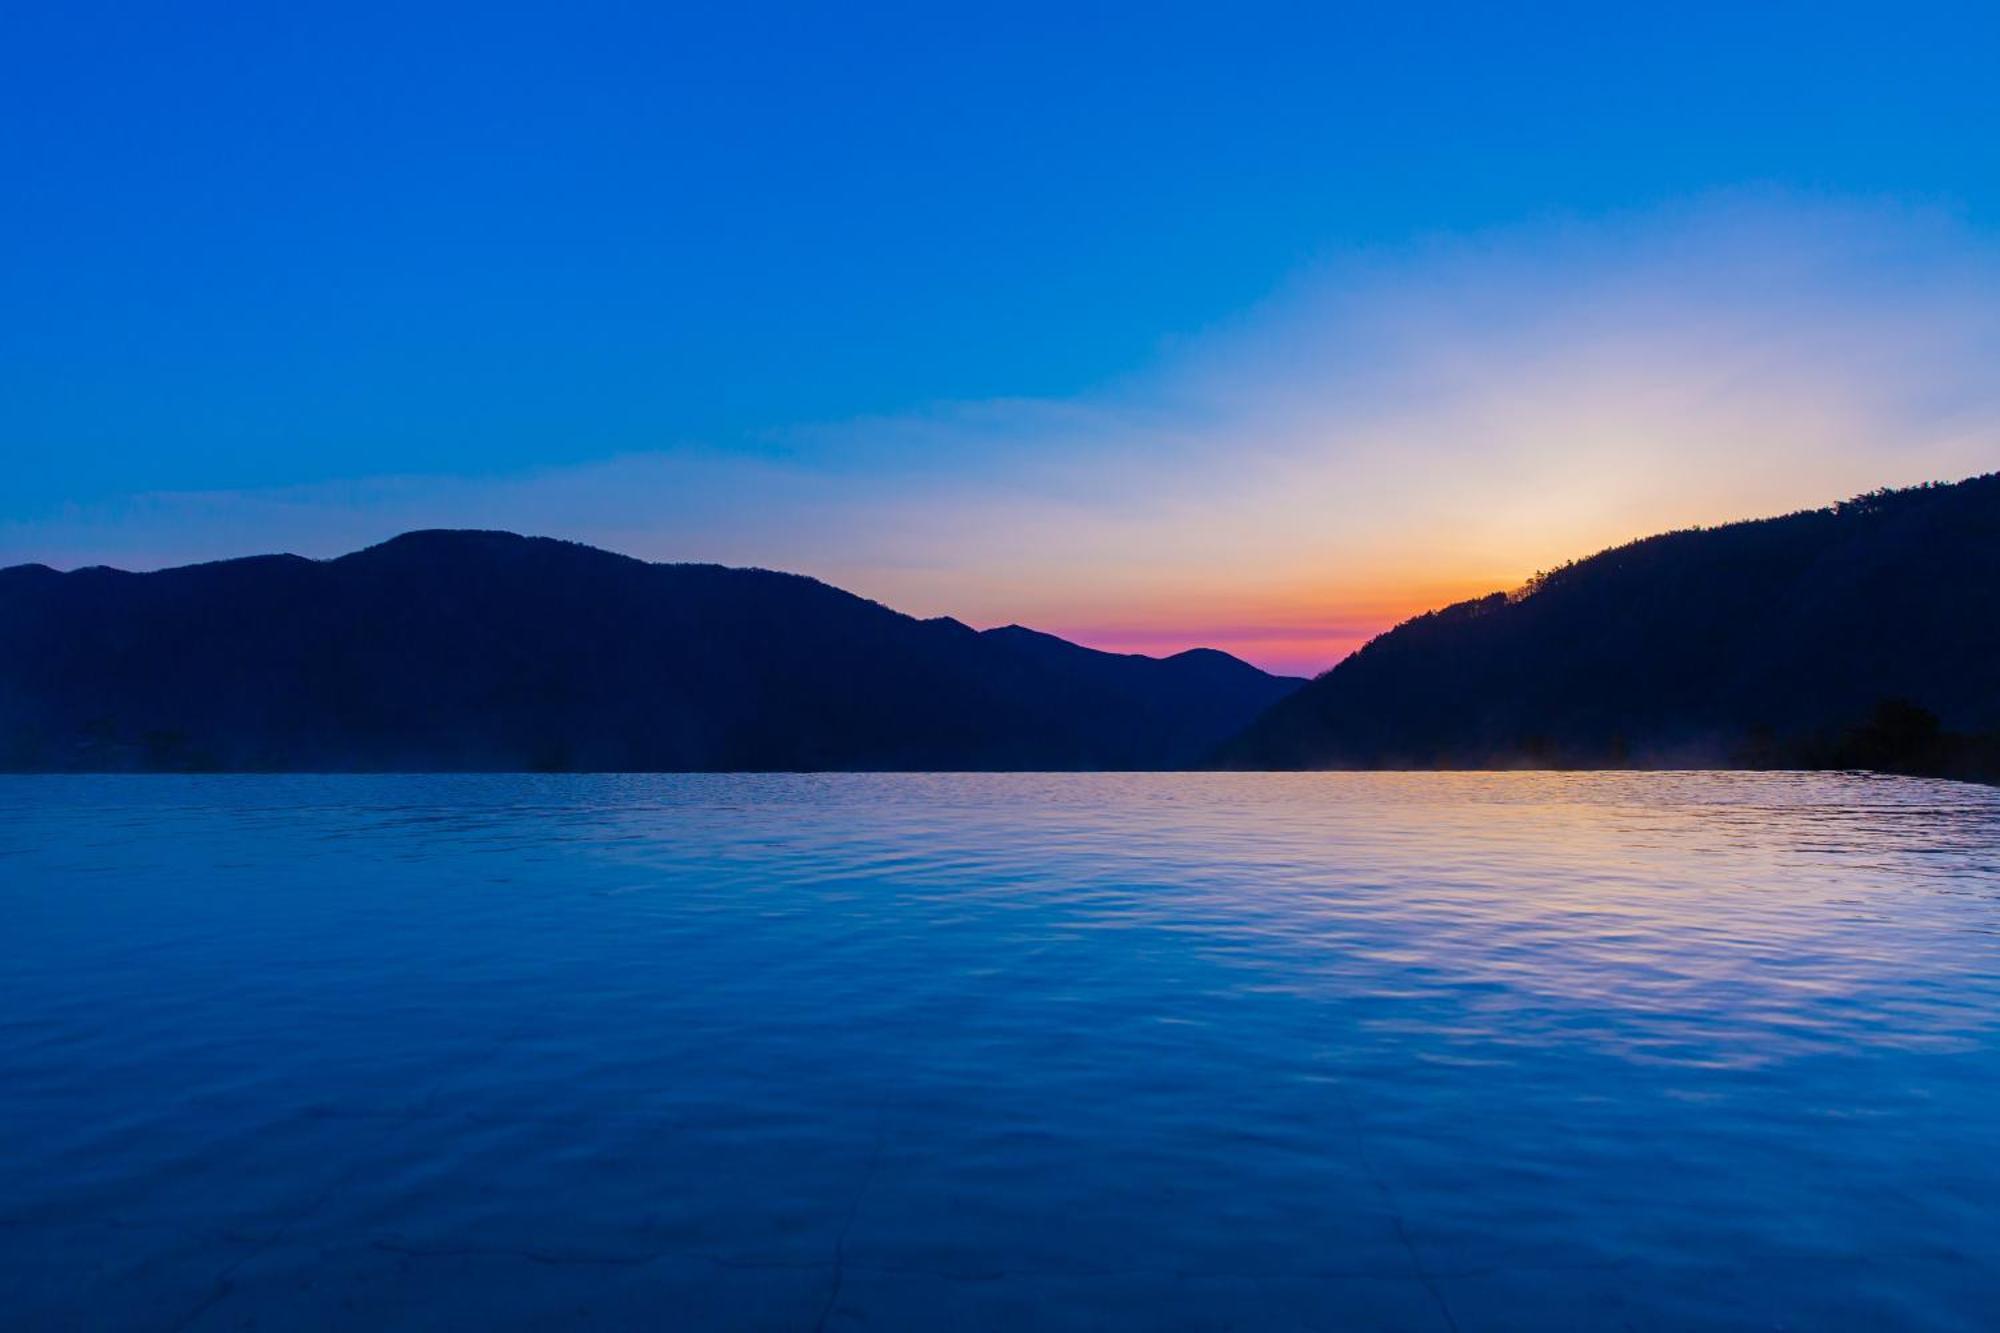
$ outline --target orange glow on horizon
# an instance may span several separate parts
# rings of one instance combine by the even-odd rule
[[[1374,637],[1420,614],[1520,585],[1523,579],[1490,578],[1426,582],[1373,595],[1273,597],[1255,604],[1183,606],[1184,617],[1113,620],[1109,623],[1054,619],[1036,627],[1100,650],[1163,657],[1197,647],[1219,649],[1274,673],[1310,677],[1326,671]]]

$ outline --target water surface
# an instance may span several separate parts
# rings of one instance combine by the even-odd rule
[[[2000,1302],[2000,791],[1948,784],[1815,774],[0,778],[0,1322],[13,1329],[625,1328],[916,1329],[1991,1329]]]

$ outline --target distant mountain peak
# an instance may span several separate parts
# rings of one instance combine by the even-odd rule
[[[594,557],[639,563],[645,562],[583,543],[557,538],[521,534],[505,530],[434,528],[410,530],[335,559],[428,558],[440,555],[493,554],[520,555],[539,553]]]
[[[1294,685],[1251,670],[1226,679],[1157,659],[1099,652],[1021,627],[980,634],[947,617],[923,622],[803,575],[711,565],[650,563],[573,542],[487,530],[422,529],[325,562],[275,555],[105,578],[9,573],[0,587],[0,767],[37,769],[1039,769],[1184,767],[1239,728]]]

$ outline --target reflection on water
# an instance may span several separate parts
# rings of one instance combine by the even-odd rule
[[[2000,1290],[2000,791],[1832,775],[1500,775],[0,778],[0,1309],[23,1328],[1991,1328]]]

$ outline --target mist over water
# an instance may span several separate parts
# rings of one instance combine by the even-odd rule
[[[2000,790],[1826,774],[1822,773],[0,778],[0,1306],[9,1327],[101,1329],[675,1327],[808,1328],[1986,1328],[2000,1293]]]

